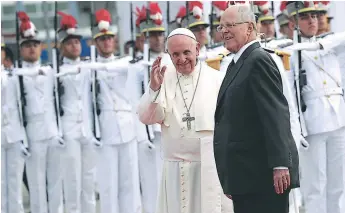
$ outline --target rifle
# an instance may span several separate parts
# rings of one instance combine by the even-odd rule
[[[274,5],[274,1],[271,1],[271,8],[273,9],[271,9],[273,17],[274,17],[274,13],[275,9]],[[277,34],[275,29],[274,34],[274,38],[277,38]],[[274,20],[273,23],[274,25]]]
[[[26,100],[25,95],[24,87],[23,76],[18,76],[18,83],[16,84],[17,88],[17,99],[19,112],[20,124],[22,128],[23,132],[23,140],[20,142],[22,143],[21,150],[24,157],[27,158],[31,156],[29,148],[30,148],[29,143],[26,132],[26,127],[27,123],[25,113]],[[15,13],[16,27],[16,38],[17,58],[18,56],[17,64],[17,68],[21,68],[22,67],[20,55],[20,40],[19,36],[20,36],[19,26],[19,22],[18,18],[19,16],[18,12]]]
[[[64,92],[64,90],[61,81],[59,81],[59,79],[55,77],[54,86],[55,109],[56,115],[56,119],[58,131],[58,137],[63,140],[59,140],[59,144],[63,146],[64,145],[63,138],[62,126],[61,117],[64,113],[62,108],[61,105],[61,96]],[[55,71],[55,75],[60,73],[59,58],[58,46],[57,37],[58,24],[57,9],[58,3],[59,2],[55,1],[55,12],[54,21],[55,41],[55,45],[53,49],[52,50],[52,54],[53,70]]]
[[[145,33],[144,53],[144,61],[149,63],[150,61],[150,50],[148,41],[149,39],[149,35],[148,28]],[[143,93],[147,87],[150,77],[150,68],[151,68],[148,64],[147,69],[147,70],[144,75],[144,82],[142,83]],[[153,133],[152,126],[145,125],[148,138],[149,142],[152,144],[154,136]],[[146,11],[146,21],[147,27],[150,17],[150,13],[149,8],[150,4],[148,1]],[[152,148],[152,146],[148,146],[151,148]]]
[[[133,6],[131,1],[130,4],[130,21],[131,37],[132,39],[130,40],[135,41],[134,31],[133,18]],[[136,56],[135,51],[135,42],[133,42],[129,50],[130,55],[132,55],[132,59],[134,60]]]
[[[167,34],[168,36],[170,32],[169,31],[170,16],[170,1],[167,1]]]
[[[94,144],[99,147],[103,145],[100,141],[101,137],[100,123],[99,120],[99,116],[101,112],[98,105],[97,98],[98,95],[100,91],[100,87],[99,83],[97,79],[97,72],[95,71],[91,71],[91,77],[92,83],[91,87],[92,95],[93,109],[93,113],[94,135],[98,143]],[[94,44],[93,43],[90,47],[90,55],[91,63],[94,63],[96,60],[96,48]],[[94,25],[93,19],[93,15],[94,7],[93,2],[91,2],[90,15],[90,24],[91,32]]]
[[[210,41],[209,48],[212,48],[213,44],[214,44],[212,36],[213,24],[213,20],[214,16],[213,18],[214,11],[214,7],[211,1],[211,12],[209,20],[210,18],[210,31],[209,35],[210,37]]]
[[[296,96],[299,114],[299,118],[301,126],[301,132],[304,137],[308,136],[307,135],[307,132],[303,114],[306,110],[306,105],[301,94],[301,92],[304,86],[307,85],[307,80],[306,71],[302,69],[301,52],[301,50],[297,50],[297,56],[295,53],[295,66],[298,70],[294,72],[295,76],[295,82]],[[299,26],[298,22],[299,14],[298,12],[299,8],[299,3],[297,0],[295,3],[296,12],[295,19],[296,23],[294,33],[294,42],[300,43],[301,42],[301,38]]]

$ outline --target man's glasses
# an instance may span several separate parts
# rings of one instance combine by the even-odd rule
[[[216,28],[217,32],[221,32],[226,29],[228,30],[233,28],[237,26],[238,25],[246,23],[250,23],[248,22],[238,22],[236,23],[229,23],[225,24],[225,27],[224,25],[220,25]]]

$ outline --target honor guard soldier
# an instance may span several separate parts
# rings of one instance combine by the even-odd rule
[[[299,88],[301,96],[297,98],[299,104],[300,112],[300,117],[304,117],[303,124],[301,121],[302,131],[309,144],[308,149],[301,149],[300,156],[302,177],[301,184],[301,190],[305,201],[306,213],[341,213],[345,212],[345,199],[344,195],[345,191],[345,148],[344,144],[345,138],[345,106],[344,91],[341,87],[342,83],[340,66],[336,55],[345,50],[337,44],[336,48],[332,48],[332,42],[326,43],[320,42],[323,48],[320,50],[297,52],[303,60],[292,63],[292,72],[297,80],[296,85],[302,86]],[[310,43],[316,41],[315,36],[318,30],[317,10],[312,2],[288,2],[287,7],[291,24],[299,26],[302,37],[302,42]],[[294,86],[294,81],[289,84]]]
[[[96,84],[98,88],[97,103],[99,112],[100,134],[100,140],[102,147],[97,149],[99,161],[97,168],[98,182],[100,198],[100,212],[105,213],[138,213],[141,211],[140,206],[138,160],[137,144],[135,137],[134,124],[131,105],[128,98],[128,91],[125,87],[128,71],[128,63],[131,58],[130,55],[124,58],[118,59],[114,56],[114,37],[115,33],[110,29],[111,19],[111,15],[106,9],[101,9],[95,12],[96,25],[93,28],[92,33],[94,42],[98,52],[97,62],[104,64],[108,69],[97,69]],[[93,55],[91,55],[91,61],[93,61]]]
[[[286,1],[282,1],[280,5],[280,10],[281,12],[276,18],[278,22],[279,26],[279,31],[283,36],[280,40],[284,38],[286,38],[292,40],[293,38],[293,30],[290,29],[288,25],[289,25],[289,18],[287,14],[286,7]]]
[[[12,75],[11,71],[5,68],[3,62],[7,56],[4,54],[5,45],[2,44],[1,48],[2,52],[1,83],[1,190],[1,213],[9,213],[13,212],[24,213],[22,198],[22,181],[24,165],[24,157],[22,151],[23,146],[22,142],[25,136],[25,131],[20,121],[19,106],[17,101],[18,96],[17,85],[17,77]]]
[[[180,27],[182,27],[190,29],[196,37],[197,41],[200,45],[199,59],[204,61],[208,58],[207,47],[206,49],[207,39],[207,33],[206,29],[210,25],[204,21],[203,16],[203,3],[199,1],[188,1],[186,4],[188,8],[182,6],[179,11],[176,18],[176,22],[180,24]],[[185,11],[188,10],[187,12]]]
[[[268,42],[275,39],[275,28],[274,23],[275,17],[274,19],[272,8],[269,6],[271,5],[269,1],[254,1],[254,5],[255,3],[258,7],[261,14],[259,15],[258,20],[260,23],[260,30],[259,32],[264,34],[264,39]]]
[[[83,37],[78,33],[77,22],[73,16],[60,12],[57,13],[62,16],[60,27],[57,32],[62,58],[62,64],[59,69],[60,74],[75,69],[80,69],[79,73],[58,77],[64,89],[64,93],[61,99],[61,107],[63,111],[63,116],[61,116],[63,131],[63,135],[66,145],[62,161],[64,166],[63,181],[66,211],[76,213],[95,213],[96,209],[94,182],[94,176],[93,171],[96,166],[96,156],[94,144],[96,143],[92,130],[92,109],[90,87],[91,89],[91,80],[90,69],[85,68],[81,69],[76,66],[81,65],[85,65],[89,64],[80,60],[81,46],[80,39]]]
[[[54,70],[49,66],[42,66],[39,61],[41,50],[41,42],[37,37],[37,32],[35,26],[24,12],[17,12],[21,22],[20,29],[20,55],[23,60],[22,68],[14,70],[15,75],[23,75],[23,88],[25,96],[24,109],[26,123],[26,131],[30,145],[31,156],[26,160],[26,169],[30,192],[30,206],[31,212],[40,213],[62,213],[62,183],[61,178],[62,174],[61,161],[62,148],[64,143],[62,139],[58,136],[58,129],[56,119],[56,114],[54,100]]]
[[[140,184],[143,207],[145,213],[153,213],[155,212],[158,188],[162,174],[162,163],[161,138],[161,128],[159,124],[150,125],[146,125],[140,122],[136,114],[136,112],[140,98],[148,88],[148,84],[151,66],[147,66],[150,64],[160,56],[167,61],[162,63],[171,63],[169,55],[164,53],[164,34],[165,30],[163,23],[162,13],[158,3],[149,2],[148,9],[144,6],[140,9],[136,8],[137,14],[136,24],[140,29],[141,35],[147,38],[144,47],[144,56],[136,57],[130,62],[127,83],[131,93],[130,97],[134,115],[135,115],[136,135],[138,143],[139,163]]]
[[[315,6],[318,12],[318,29],[317,36],[320,37],[324,37],[332,33],[330,29],[330,25],[328,21],[328,10],[330,5],[330,1],[317,1],[316,3],[315,1]]]

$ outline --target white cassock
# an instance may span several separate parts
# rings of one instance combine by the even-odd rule
[[[232,206],[231,201],[224,196],[217,174],[213,152],[213,143],[214,115],[218,93],[224,75],[221,73],[209,67],[204,62],[198,62],[192,74],[188,75],[184,75],[177,73],[173,65],[168,65],[165,74],[164,81],[160,90],[155,92],[150,89],[143,96],[140,101],[138,111],[140,120],[146,124],[161,123],[162,135],[162,154],[164,159],[162,177],[156,212],[161,213],[209,213],[232,212]],[[181,120],[186,116],[187,110],[183,99],[185,99],[187,107],[191,106],[190,115],[196,119],[191,122],[191,129],[187,129],[187,123]],[[196,90],[194,100],[191,104],[194,94]],[[180,88],[177,78],[178,78],[181,86]],[[200,78],[198,83],[199,74]]]

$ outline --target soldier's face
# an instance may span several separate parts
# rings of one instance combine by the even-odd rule
[[[274,25],[274,21],[268,20],[266,21],[261,21],[260,33],[264,33],[265,34],[267,38],[271,38],[274,37],[275,31]]]
[[[216,32],[218,31],[214,28],[213,30],[212,28],[212,36],[214,43],[219,43],[223,41],[221,32]]]
[[[106,36],[102,36],[96,39],[96,47],[100,55],[104,57],[108,57],[114,53],[115,49],[115,45],[114,36],[108,35],[104,35]]]
[[[1,64],[4,64],[5,59],[6,55],[5,51],[2,49],[1,50]]]
[[[20,52],[21,56],[22,57],[24,61],[30,62],[34,62],[38,61],[41,54],[41,43],[40,43],[33,41],[28,41],[21,44]]]
[[[159,53],[164,51],[164,32],[150,32],[149,35],[149,41],[150,49],[154,52]]]
[[[173,63],[177,71],[183,74],[189,74],[193,71],[195,66],[197,62],[197,57],[199,54],[200,44],[198,43],[193,39],[184,35],[176,35],[168,39],[168,52]]]
[[[327,13],[323,12],[319,12],[321,13],[318,13],[317,17],[318,21],[318,30],[321,31],[327,31],[328,27],[328,21],[327,17],[328,17]]]
[[[206,27],[202,25],[198,26],[197,26],[190,29],[194,34],[196,38],[196,39],[200,44],[201,48],[202,47],[207,43],[207,36]]]
[[[299,14],[299,16],[298,23],[301,31],[305,36],[310,37],[315,36],[318,30],[318,25],[317,14],[315,13],[301,13],[303,14]]]
[[[143,51],[144,42],[145,38],[143,34],[140,34],[142,35],[136,37],[136,41],[135,43],[136,49],[140,51],[140,52],[144,52]]]
[[[77,38],[70,38],[63,42],[61,48],[62,46],[62,55],[67,58],[75,60],[76,59],[80,56],[81,52],[81,44],[79,39]]]

